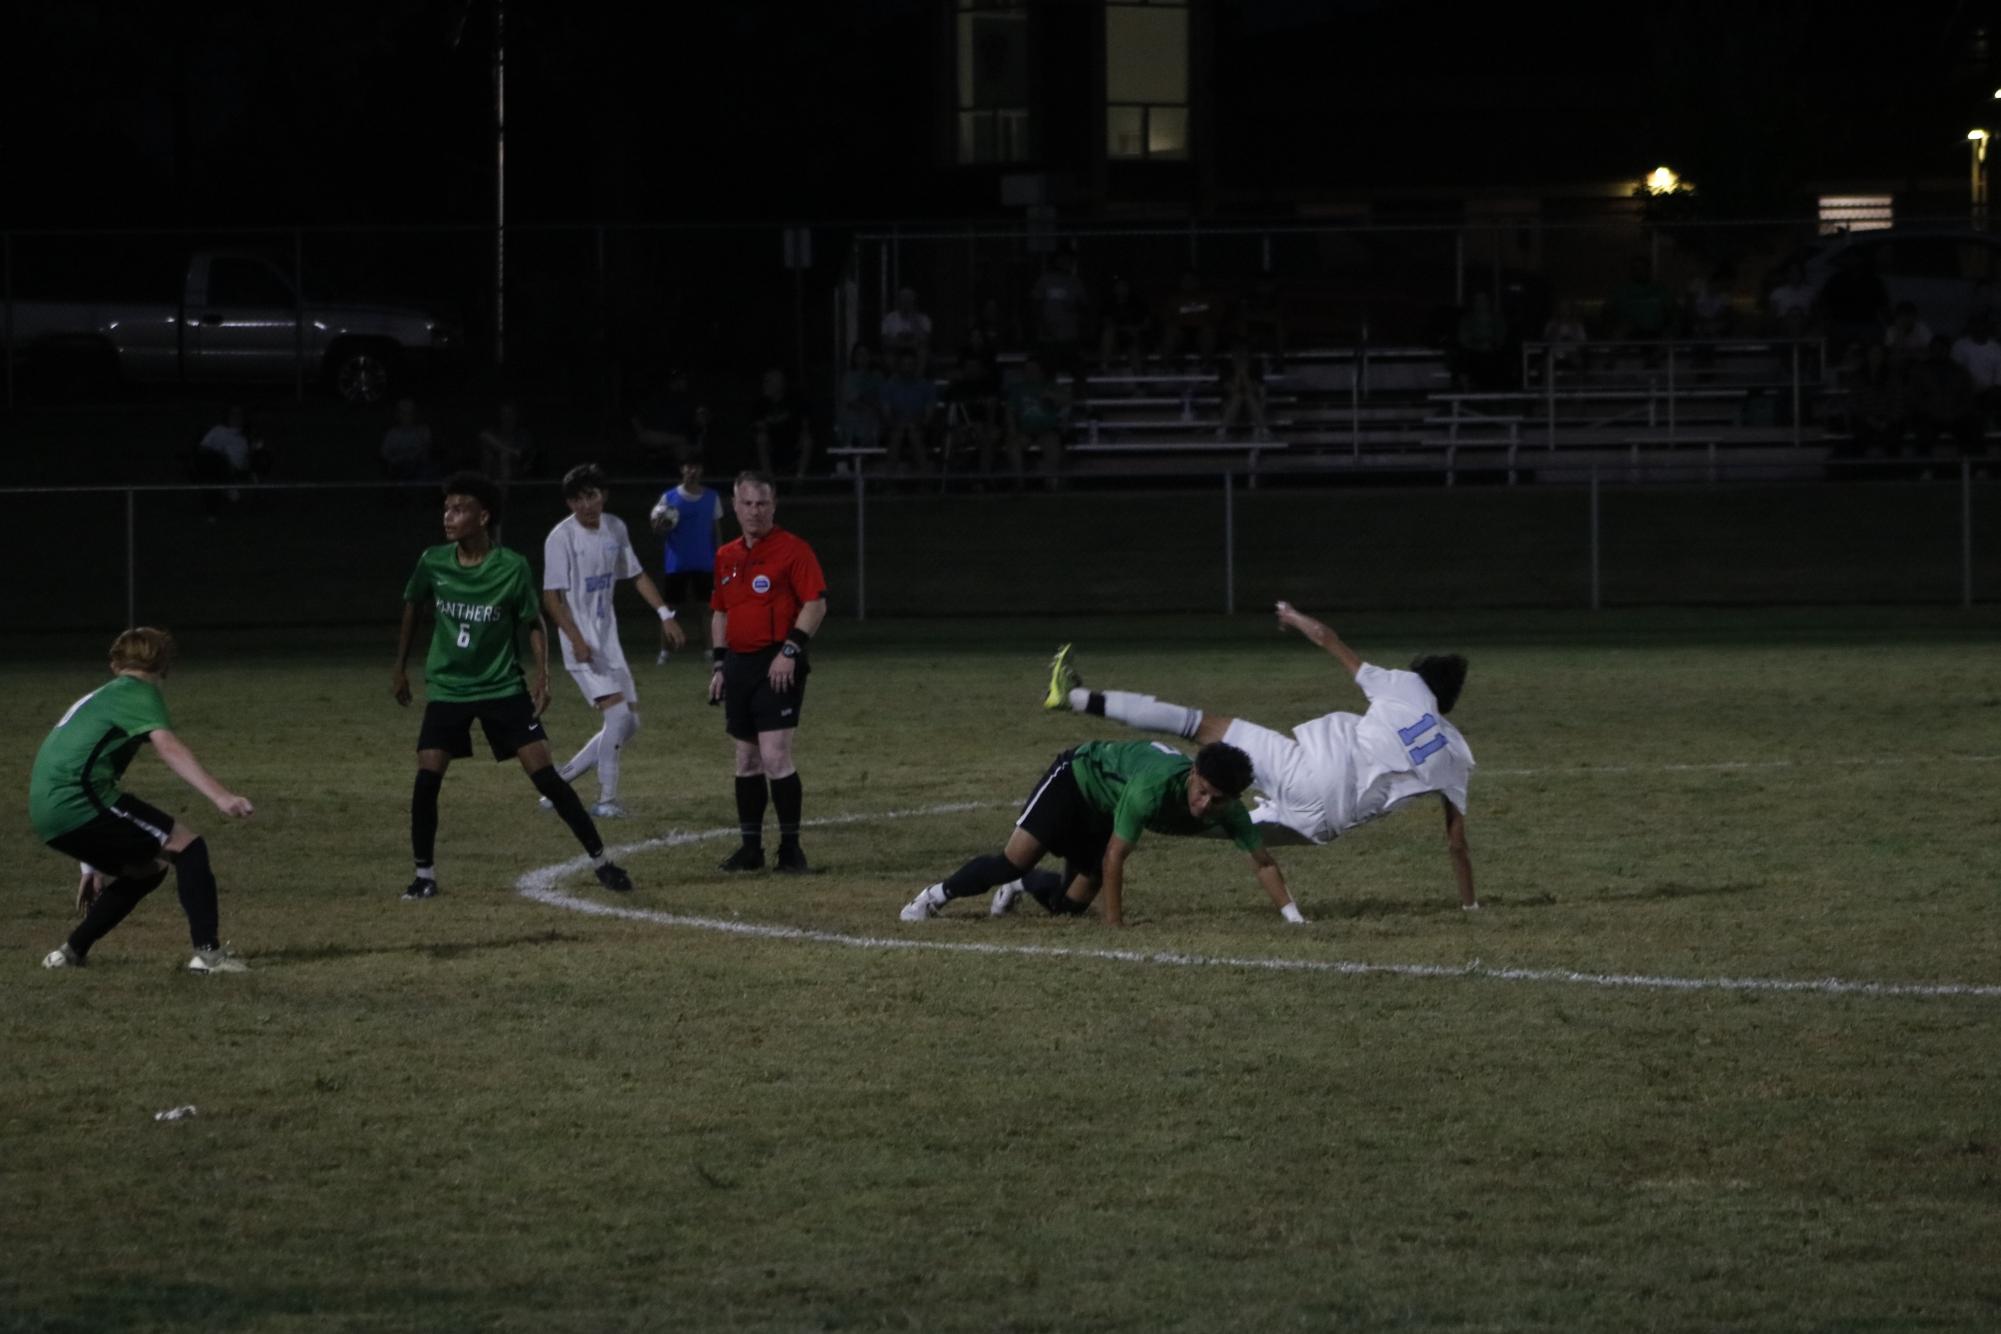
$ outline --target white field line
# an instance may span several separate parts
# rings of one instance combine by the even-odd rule
[[[1802,760],[1790,759],[1632,765],[1557,766],[1525,768],[1476,768],[1476,776],[1588,776],[1642,773],[1724,772],[1822,767],[1835,768],[1890,766],[1911,767],[1938,762],[1989,763],[2001,761],[2001,754],[1931,756],[1921,761],[1910,757],[1875,757]]]
[[[1887,983],[1833,978],[1679,977],[1553,969],[1491,967],[1475,959],[1461,966],[1188,954],[1179,952],[936,940],[909,936],[881,937],[634,908],[603,900],[578,897],[559,888],[561,880],[589,869],[589,858],[581,857],[531,870],[517,879],[516,891],[534,901],[580,913],[767,940],[799,941],[858,949],[909,950],[980,955],[1103,961],[1174,967],[1215,967],[1275,972],[1418,978],[1463,978],[1660,991],[1794,992],[1881,997],[1950,997],[2001,998],[2001,985],[1946,983]],[[823,818],[802,822],[809,828],[914,818],[1015,805],[1011,802],[980,801]],[[738,832],[734,827],[697,831],[679,831],[607,849],[616,856],[727,838]]]

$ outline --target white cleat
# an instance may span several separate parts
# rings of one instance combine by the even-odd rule
[[[618,801],[600,801],[591,806],[590,813],[595,819],[623,819],[628,817],[628,812]]]
[[[901,910],[900,919],[907,922],[924,921],[938,916],[947,900],[941,881],[926,888]]]
[[[1020,896],[1025,892],[1023,881],[1018,878],[995,888],[988,911],[991,917],[1000,917],[1010,914],[1014,909]]]
[[[42,966],[49,969],[82,967],[87,964],[84,957],[75,953],[73,949],[66,942],[51,952],[42,960]]]
[[[243,973],[249,971],[247,963],[227,946],[218,946],[208,949],[197,949],[187,965],[189,971],[202,974],[231,973]]]
[[[538,799],[537,805],[538,809],[545,812],[554,810],[554,804],[548,797],[542,797]]]

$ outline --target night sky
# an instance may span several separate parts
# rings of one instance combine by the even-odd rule
[[[1993,112],[1988,6],[1773,3],[1507,6],[1320,0],[1245,0],[1216,9],[1217,178],[1237,207],[1281,207],[1312,190],[1548,184],[1637,173],[1666,160],[1702,184],[1720,211],[1766,212],[1796,204],[1810,183],[1838,177],[1949,178],[1965,170],[1964,130]],[[14,0],[0,51],[6,178],[0,221],[11,227],[485,221],[492,210],[491,0],[352,0],[348,3],[109,4],[78,0]],[[510,215],[521,222],[936,217],[997,210],[989,181],[972,186],[940,161],[937,119],[951,89],[930,5],[920,0],[839,0],[621,7],[517,0],[508,3]]]

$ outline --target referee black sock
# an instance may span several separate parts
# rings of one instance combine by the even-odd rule
[[[740,835],[744,847],[753,851],[762,851],[762,824],[768,803],[769,795],[766,777],[760,775],[740,776],[735,779],[735,796],[739,819]]]
[[[996,853],[972,858],[941,883],[948,900],[980,894],[1014,879],[1023,877],[1024,873],[1002,854]]]
[[[532,774],[531,781],[537,790],[547,798],[589,856],[595,859],[603,855],[604,846],[593,821],[570,784],[564,780],[553,765],[548,765]]]
[[[189,925],[192,944],[198,949],[210,949],[219,945],[217,888],[204,838],[198,837],[174,857],[178,896]]]
[[[167,873],[164,867],[144,877],[119,878],[104,887],[82,921],[72,932],[68,941],[70,949],[79,957],[86,955],[92,946],[127,916],[145,896],[162,883]]]
[[[787,776],[770,780],[769,787],[772,804],[775,808],[781,847],[797,844],[799,833],[803,800],[803,786],[797,771]]]
[[[433,867],[438,821],[438,802],[444,773],[419,768],[416,776],[411,803],[411,835],[414,864],[420,871]]]

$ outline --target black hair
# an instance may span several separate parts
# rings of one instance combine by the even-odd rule
[[[603,469],[597,463],[583,463],[569,469],[562,478],[562,495],[567,500],[576,498],[586,491],[593,490],[603,491],[608,489],[609,481]]]
[[[1433,694],[1440,713],[1450,713],[1456,703],[1463,688],[1468,669],[1468,661],[1462,654],[1420,656],[1411,663],[1410,670],[1420,676]]]
[[[481,472],[463,469],[448,476],[442,484],[443,495],[467,495],[478,501],[489,515],[489,530],[497,529],[501,518],[501,493],[497,485]]]
[[[1217,741],[1205,745],[1197,754],[1194,761],[1195,772],[1220,791],[1232,798],[1240,796],[1253,782],[1253,766],[1249,756],[1239,748]]]

